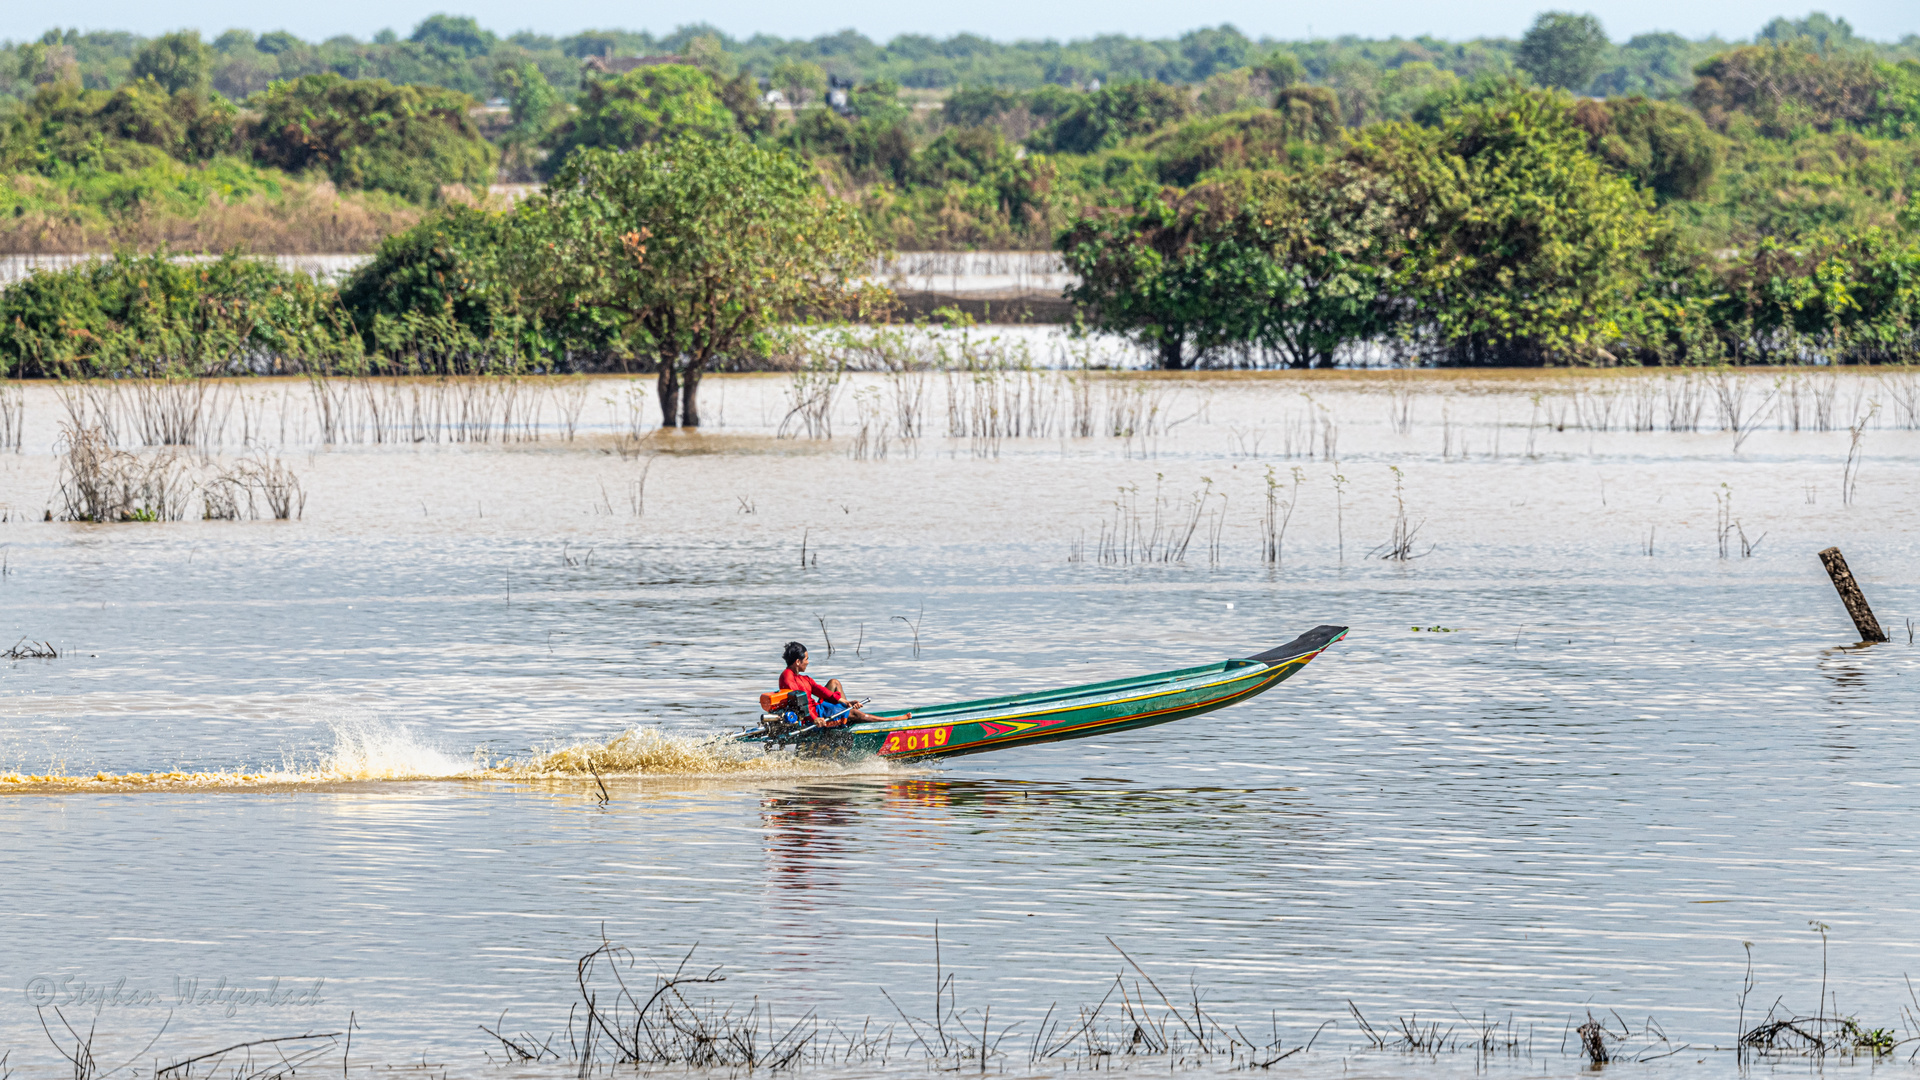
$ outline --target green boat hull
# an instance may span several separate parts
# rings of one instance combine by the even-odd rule
[[[792,746],[799,752],[909,760],[941,758],[1115,733],[1162,724],[1222,708],[1258,695],[1294,675],[1323,650],[1346,635],[1347,627],[1321,626],[1282,646],[1255,656],[1196,667],[1062,689],[911,709],[912,720],[861,723],[834,729],[810,729],[798,735],[775,740],[760,730],[741,735],[743,741]]]

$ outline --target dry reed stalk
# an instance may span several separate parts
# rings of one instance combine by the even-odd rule
[[[786,393],[790,408],[777,427],[776,438],[800,437],[828,439],[832,437],[833,406],[842,384],[845,370],[838,365],[810,362],[792,373]]]
[[[1068,396],[1070,416],[1067,433],[1074,438],[1093,437],[1097,425],[1092,373],[1084,367],[1068,376]]]
[[[274,520],[285,520],[303,516],[306,497],[295,474],[281,460],[262,453],[259,457],[239,460],[220,470],[201,486],[204,520],[258,520],[262,503]]]
[[[1170,390],[1163,384],[1154,381],[1130,379],[1116,382],[1109,382],[1107,386],[1105,430],[1113,437],[1121,439],[1123,457],[1151,457],[1157,448],[1157,439],[1166,432]]]
[[[10,449],[17,454],[22,451],[25,423],[25,393],[22,387],[0,382],[0,450]]]
[[[0,653],[0,657],[10,660],[31,659],[56,659],[60,655],[57,649],[48,642],[42,641],[36,642],[24,637],[4,653]]]
[[[1414,388],[1409,382],[1403,382],[1390,388],[1388,414],[1390,425],[1397,434],[1404,436],[1410,434],[1413,418]]]
[[[1388,466],[1394,475],[1396,512],[1394,527],[1389,541],[1377,547],[1370,553],[1386,560],[1405,562],[1430,552],[1433,547],[1417,555],[1413,552],[1418,532],[1424,523],[1409,523],[1404,500],[1404,474],[1398,466]]]
[[[591,386],[583,377],[573,376],[563,386],[560,391],[559,411],[565,441],[571,442],[575,440],[581,414],[584,409]]]
[[[1720,371],[1712,379],[1712,389],[1718,406],[1720,429],[1734,434],[1734,453],[1738,453],[1743,443],[1752,433],[1776,396],[1777,389],[1770,387],[1759,403],[1750,407],[1746,403],[1752,380],[1746,375]]]
[[[1650,379],[1640,378],[1632,381],[1626,394],[1627,413],[1625,424],[1627,430],[1639,432],[1653,432],[1656,428],[1661,387]]]
[[[110,382],[90,380],[82,382],[66,382],[59,385],[58,393],[70,426],[76,430],[98,429],[111,447],[120,445],[118,425],[118,396],[115,387]]]
[[[1741,557],[1749,559],[1767,534],[1762,532],[1760,537],[1750,540],[1746,536],[1742,523],[1733,516],[1733,493],[1729,485],[1723,482],[1720,491],[1715,493],[1717,516],[1717,540],[1720,559],[1729,558],[1732,539],[1738,538]],[[1651,552],[1651,537],[1648,543],[1649,555]]]
[[[1677,433],[1698,431],[1707,395],[1703,376],[1693,371],[1682,375],[1670,375],[1663,380],[1668,431]]]
[[[1297,502],[1297,494],[1305,475],[1298,465],[1291,468],[1292,487],[1288,499],[1279,498],[1280,485],[1272,466],[1268,466],[1265,478],[1266,485],[1263,524],[1264,530],[1262,552],[1263,562],[1273,566],[1281,565],[1283,555],[1284,535]]]
[[[113,449],[99,427],[78,429],[62,424],[60,490],[64,508],[63,520],[101,522],[138,521],[177,521],[184,518],[187,499],[192,489],[186,464],[171,452],[144,457]]]
[[[1588,431],[1605,432],[1611,430],[1614,411],[1619,402],[1619,391],[1613,385],[1577,388],[1572,397],[1572,403],[1576,426]]]
[[[920,438],[924,431],[924,402],[928,378],[922,370],[892,370],[886,376],[890,391],[899,437],[911,446]]]
[[[1908,429],[1920,429],[1920,374],[1910,370],[1898,372],[1884,372],[1878,376],[1884,398],[1893,402],[1896,421],[1901,427]]]
[[[1874,404],[1856,418],[1855,422],[1848,429],[1850,437],[1848,453],[1843,472],[1842,495],[1844,505],[1851,506],[1857,494],[1857,484],[1860,467],[1863,462],[1862,440],[1864,432],[1878,410],[1878,405]]]
[[[854,460],[881,460],[887,457],[890,440],[890,418],[882,398],[882,389],[878,386],[868,386],[856,391],[853,396],[858,422],[857,434],[850,452]]]

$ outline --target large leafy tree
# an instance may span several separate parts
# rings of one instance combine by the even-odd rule
[[[1636,96],[1603,101],[1581,100],[1573,112],[1574,122],[1589,133],[1589,150],[1612,167],[1633,179],[1637,187],[1652,192],[1660,203],[1697,198],[1705,192],[1720,164],[1721,151],[1709,129],[1697,114],[1680,106]]]
[[[527,362],[551,359],[564,349],[592,348],[590,339],[566,337],[569,327],[548,325],[525,315],[514,267],[514,215],[452,203],[414,227],[386,238],[370,261],[355,272],[339,289],[339,303],[369,353],[395,370],[471,373],[514,369]]]
[[[1168,190],[1123,214],[1096,214],[1080,220],[1062,241],[1068,262],[1083,278],[1070,294],[1096,328],[1127,335],[1155,350],[1161,368],[1188,368],[1221,351],[1265,351],[1293,367],[1331,366],[1339,346],[1388,332],[1394,312],[1392,286],[1404,245],[1397,228],[1408,216],[1402,197],[1380,172],[1343,163],[1312,171],[1241,173],[1176,194]]]
[[[1522,38],[1515,56],[1515,64],[1545,86],[1581,91],[1600,72],[1610,46],[1601,23],[1593,15],[1551,11],[1540,14]]]
[[[1181,193],[1169,189],[1124,211],[1089,214],[1060,243],[1080,282],[1070,293],[1091,325],[1133,337],[1156,350],[1162,367],[1185,367],[1224,349],[1266,350],[1297,366],[1327,365],[1343,343],[1393,337],[1432,359],[1463,363],[1535,363],[1599,358],[1605,343],[1615,340],[1651,243],[1662,235],[1649,198],[1586,152],[1587,133],[1572,124],[1570,100],[1553,93],[1523,92],[1453,111],[1437,128],[1382,124],[1351,138],[1337,157],[1323,167],[1225,177]]]
[[[134,59],[131,71],[134,78],[151,78],[169,93],[184,91],[202,94],[209,85],[214,57],[212,50],[201,39],[198,31],[180,31],[159,36],[142,47]]]
[[[1724,130],[1733,114],[1749,115],[1764,135],[1784,138],[1803,126],[1822,131],[1876,126],[1889,119],[1888,134],[1899,135],[1902,87],[1911,103],[1918,71],[1877,62],[1868,54],[1847,54],[1825,57],[1806,50],[1798,38],[1772,46],[1747,46],[1731,50],[1700,66],[1691,101],[1709,123]]]
[[[863,296],[853,282],[869,271],[874,248],[851,205],[829,196],[805,163],[789,154],[732,139],[685,136],[620,153],[590,148],[573,153],[546,190],[517,211],[523,252],[519,275],[548,320],[587,321],[605,327],[629,348],[658,361],[658,396],[666,426],[698,427],[697,392],[701,377],[715,362],[763,349],[767,330],[806,315],[843,309]]]
[[[1235,239],[1230,229],[1221,227],[1222,209],[1204,196],[1185,196],[1169,189],[1126,209],[1097,209],[1077,221],[1058,241],[1068,269],[1080,279],[1066,291],[1088,327],[1128,337],[1155,354],[1157,366],[1170,371],[1192,367],[1220,349],[1246,344],[1254,337],[1259,320],[1249,300],[1268,268],[1262,252]]]
[[[557,143],[547,167],[555,171],[576,148],[626,149],[682,136],[723,139],[733,134],[737,120],[722,100],[710,74],[690,65],[665,64],[638,68],[617,77],[592,81],[587,87],[577,116],[557,134]]]
[[[1260,280],[1258,343],[1296,368],[1333,366],[1340,346],[1379,338],[1391,332],[1399,313],[1395,285],[1407,253],[1409,234],[1417,234],[1432,210],[1416,202],[1419,189],[1402,189],[1381,172],[1339,159],[1322,168],[1298,174],[1283,174],[1266,183],[1253,185],[1239,221],[1246,238],[1263,253],[1268,268]]]
[[[1162,83],[1140,80],[1113,85],[1081,96],[1067,110],[1028,142],[1035,149],[1068,153],[1087,154],[1118,145],[1123,139],[1156,131],[1191,114],[1192,106],[1185,92]]]
[[[1586,152],[1587,133],[1572,123],[1571,102],[1559,95],[1530,92],[1465,108],[1434,130],[1385,125],[1356,144],[1355,163],[1374,168],[1429,222],[1408,221],[1409,257],[1397,276],[1412,313],[1412,332],[1440,343],[1448,360],[1467,363],[1532,363],[1592,357],[1616,332],[1613,320],[1631,295],[1649,243],[1662,231],[1651,210],[1651,199]]]

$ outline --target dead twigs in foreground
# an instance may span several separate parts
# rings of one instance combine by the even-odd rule
[[[769,1007],[762,1009],[758,999],[743,1013],[711,1003],[696,1004],[686,996],[689,988],[725,982],[718,966],[700,974],[687,971],[695,949],[690,949],[671,973],[656,974],[651,992],[640,997],[628,981],[637,961],[631,952],[603,938],[602,945],[578,960],[576,978],[586,1012],[583,1037],[575,1043],[570,1022],[568,1039],[583,1070],[602,1057],[615,1064],[778,1069],[798,1063],[820,1031],[811,1012],[780,1030]]]
[[[26,659],[57,659],[60,653],[48,642],[34,642],[24,637],[5,653],[0,653],[0,658],[13,660]]]

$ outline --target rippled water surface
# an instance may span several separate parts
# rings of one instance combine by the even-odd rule
[[[1043,438],[889,440],[885,459],[856,459],[862,398],[842,397],[832,440],[776,438],[788,383],[773,376],[709,380],[710,431],[617,444],[625,381],[598,382],[576,437],[512,443],[319,443],[309,415],[268,444],[307,489],[302,520],[59,524],[56,396],[30,389],[22,454],[0,454],[0,633],[53,643],[63,655],[0,666],[0,873],[0,1037],[19,1076],[71,1075],[42,1032],[38,1003],[98,1026],[102,1055],[132,1056],[161,1025],[174,1058],[246,1039],[355,1025],[355,1059],[485,1071],[495,1018],[541,1036],[566,1029],[577,959],[606,938],[670,966],[687,951],[730,976],[713,997],[845,1021],[932,1012],[936,941],[959,1002],[1031,1033],[1049,1007],[1097,1003],[1130,957],[1182,997],[1197,987],[1218,1020],[1305,1036],[1354,1004],[1371,1017],[1509,1015],[1556,1071],[1568,1018],[1605,1010],[1657,1021],[1675,1044],[1729,1044],[1751,943],[1749,1018],[1776,1000],[1809,1012],[1821,990],[1872,1026],[1898,1026],[1920,958],[1919,665],[1905,619],[1920,615],[1920,438],[1889,404],[1900,383],[1842,376],[1828,431],[1791,431],[1777,408],[1746,438],[1720,431],[1583,431],[1563,414],[1635,382],[1240,378],[1151,383],[1152,436],[1068,438],[1063,397]],[[1291,682],[1231,710],[1143,731],[910,767],[771,764],[718,776],[627,774],[594,781],[475,771],[635,727],[700,737],[749,721],[789,638],[879,709],[1056,686],[1248,655],[1322,622],[1354,630]],[[1862,648],[1814,555],[1841,544],[1894,641]],[[1361,1036],[1349,1020],[1284,1067],[1300,1074],[1473,1068],[1350,1056]],[[1268,467],[1292,507],[1279,568],[1260,559]],[[126,773],[276,774],[270,783],[129,784]],[[309,400],[300,384],[246,389],[267,424]],[[1411,562],[1377,559],[1402,506],[1417,531]],[[1178,562],[1141,554],[1158,512],[1161,538],[1192,529]],[[927,410],[943,431],[949,390],[934,382]]]

